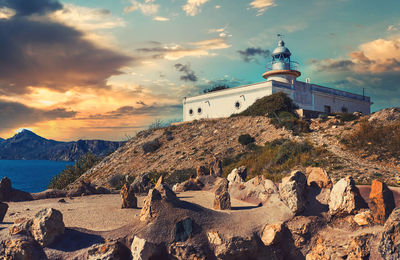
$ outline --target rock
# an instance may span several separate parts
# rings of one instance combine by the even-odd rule
[[[179,202],[179,200],[174,192],[170,189],[168,185],[164,184],[160,184],[158,188],[154,188],[157,189],[160,193],[162,198],[166,200],[167,202],[171,202],[175,204]]]
[[[157,214],[157,212],[153,206],[154,203],[162,200],[162,197],[160,193],[157,189],[151,189],[149,192],[147,197],[145,198],[143,206],[141,210],[140,216],[140,220],[142,221],[146,221],[156,216]]]
[[[379,246],[379,251],[382,257],[385,259],[391,260],[400,259],[400,239],[399,241],[400,233],[400,208],[395,208],[385,223],[384,228]]]
[[[126,184],[122,187],[120,192],[122,200],[122,204],[121,208],[137,208],[137,199],[131,187]]]
[[[386,184],[377,180],[372,180],[371,191],[369,197],[371,201],[370,206],[374,219],[375,223],[383,224],[389,216],[392,211],[395,207],[395,203],[393,193],[387,186]]]
[[[275,224],[270,224],[265,226],[262,232],[261,239],[265,246],[269,246],[274,244],[278,242],[280,238],[281,237],[283,224],[281,223],[273,223]]]
[[[370,210],[366,210],[356,214],[353,218],[353,219],[359,226],[363,226],[372,224],[374,221],[374,219]]]
[[[244,183],[237,183],[230,185],[229,190],[230,195],[235,198],[241,200],[256,204],[265,203],[269,199],[272,194],[278,194],[278,189],[274,183],[270,180],[264,178],[264,176],[260,175]]]
[[[176,184],[175,188],[173,188],[173,191],[178,192],[182,192],[192,190],[201,190],[204,186],[204,185],[200,180],[192,178],[189,179],[179,184]]]
[[[151,181],[149,177],[149,173],[144,173],[137,176],[131,185],[132,190],[136,193],[148,193],[151,188]]]
[[[286,177],[282,181],[279,185],[279,193],[283,202],[289,207],[292,212],[296,214],[301,213],[305,209],[306,203],[306,193],[307,181],[306,177],[302,172],[298,171],[293,171],[290,176]]]
[[[206,167],[202,165],[198,166],[196,169],[197,177],[204,176],[204,175],[208,175]]]
[[[123,247],[120,243],[116,241],[111,241],[113,242],[108,242],[104,244],[96,244],[89,248],[88,251],[86,259],[91,260],[121,260],[126,259],[127,255],[130,255],[124,252]]]
[[[175,237],[174,241],[177,242],[184,242],[191,236],[193,228],[192,226],[193,224],[191,219],[189,218],[187,218],[183,220],[176,223],[175,225],[175,229],[174,231]]]
[[[1,259],[18,260],[30,260],[43,259],[47,259],[43,251],[31,237],[23,237],[21,238],[14,238],[10,239],[0,242],[4,248],[3,256],[0,252]]]
[[[227,180],[228,180],[230,185],[234,183],[240,183],[245,182],[245,180],[247,176],[247,169],[245,166],[241,166],[241,167],[233,169],[231,173],[227,176]]]
[[[211,231],[207,233],[207,237],[210,244],[216,246],[218,246],[222,244],[222,239],[218,232],[219,231]]]
[[[3,221],[9,206],[8,205],[8,204],[0,202],[0,222],[2,222]]]
[[[223,170],[222,169],[222,161],[219,159],[215,157],[211,163],[210,164],[210,175],[218,177],[221,177],[222,175]]]
[[[214,253],[217,259],[253,259],[256,253],[258,248],[257,238],[254,234],[249,236],[230,236],[222,238],[222,243],[219,245],[211,244],[214,249]]]
[[[1,179],[0,184],[0,202],[9,201],[11,200],[12,188],[11,184],[11,180],[9,178],[5,177]]]
[[[177,243],[170,244],[168,248],[168,252],[169,256],[173,259],[180,260],[204,260],[209,259],[204,249],[200,248],[199,249],[196,245],[186,244],[188,243],[177,242]]]
[[[214,204],[213,208],[217,210],[224,210],[231,209],[230,194],[229,196],[228,187],[229,183],[226,179],[222,179],[218,187],[215,192],[215,195]]]
[[[300,248],[309,242],[312,236],[312,235],[316,234],[319,229],[324,225],[322,218],[315,216],[296,216],[285,224],[288,229],[292,235],[293,242],[295,247]]]
[[[351,176],[347,176],[347,177],[340,180],[334,185],[330,195],[329,208],[329,213],[333,216],[344,216],[356,213],[359,210],[363,208],[368,208],[367,204],[361,196],[359,191],[355,184],[355,183]]]
[[[136,236],[135,236],[131,245],[131,249],[132,259],[135,260],[148,260],[158,255],[159,247],[156,245]]]
[[[164,180],[163,175],[161,175],[158,180],[155,186],[155,189],[158,189],[163,183],[164,185]]]
[[[65,199],[59,199],[58,202],[61,203],[66,203]]]
[[[64,226],[62,213],[59,211],[52,208],[46,208],[36,213],[34,217],[31,228],[31,232],[35,240],[41,245],[45,247],[53,242],[56,238],[64,233],[65,226]]]
[[[369,241],[371,237],[371,234],[362,234],[359,236],[353,237],[349,245],[348,250],[348,255],[346,259],[349,260],[369,259],[370,251]]]
[[[310,186],[316,186],[322,189],[323,188],[332,188],[332,182],[329,176],[325,170],[319,167],[307,167],[306,170],[307,180],[307,184]]]
[[[31,194],[34,200],[45,199],[53,198],[57,198],[66,197],[67,195],[67,191],[55,189],[47,189],[47,190],[37,193],[33,193]]]
[[[74,197],[86,195],[103,194],[110,194],[111,192],[107,189],[103,187],[98,187],[94,185],[89,182],[87,182],[80,180],[78,184],[67,193],[67,197]]]
[[[31,236],[31,232],[30,231],[33,221],[32,219],[26,218],[19,218],[15,220],[14,219],[14,223],[9,229],[11,235],[18,235],[16,234],[22,235]]]

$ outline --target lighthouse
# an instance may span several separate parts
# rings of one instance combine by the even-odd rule
[[[268,81],[274,80],[277,81],[292,84],[294,84],[295,81],[301,74],[298,68],[299,68],[298,63],[294,61],[291,61],[291,53],[289,49],[285,46],[285,42],[282,40],[280,40],[277,46],[272,53],[272,59],[271,63],[266,66],[266,72],[262,76]]]

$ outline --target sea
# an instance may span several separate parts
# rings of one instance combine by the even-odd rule
[[[32,193],[39,192],[46,190],[50,180],[54,176],[61,172],[68,165],[72,165],[74,162],[60,162],[56,161],[36,160],[0,160],[0,178],[7,177],[11,180],[12,187],[17,189]]]

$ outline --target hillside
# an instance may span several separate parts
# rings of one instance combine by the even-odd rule
[[[398,180],[400,165],[398,157],[379,154],[365,154],[363,150],[350,149],[341,142],[341,138],[358,127],[362,118],[350,121],[342,120],[332,116],[326,119],[314,119],[311,123],[312,132],[295,136],[289,131],[284,128],[276,128],[267,117],[260,117],[241,116],[229,118],[189,122],[160,129],[152,129],[141,132],[124,146],[120,148],[86,173],[80,178],[101,185],[109,186],[109,180],[115,175],[126,175],[135,176],[144,172],[166,172],[170,174],[177,170],[186,170],[194,172],[197,166],[202,165],[207,167],[215,155],[224,161],[224,165],[236,160],[238,155],[251,153],[252,150],[238,143],[238,137],[243,134],[249,134],[254,138],[257,145],[262,146],[267,142],[279,139],[288,139],[296,143],[304,142],[309,143],[319,151],[320,156],[312,159],[310,165],[317,164],[328,170],[334,181],[351,174],[358,184],[369,184],[374,177],[392,185],[396,185]],[[144,143],[158,139],[161,146],[153,152],[145,153],[142,148]],[[371,119],[375,117],[381,118],[378,113],[388,113],[383,111],[371,115]],[[305,165],[298,165],[294,168],[304,169]],[[399,112],[395,110],[390,114],[395,114]],[[386,119],[380,122],[391,122]],[[369,119],[369,115],[363,118]]]
[[[114,142],[98,140],[81,140],[74,142],[62,142],[43,138],[28,130],[24,130],[11,138],[1,141],[0,142],[0,159],[5,160],[5,159],[12,160],[43,160],[66,161],[73,161],[77,159],[87,152],[91,152],[97,155],[104,156],[114,151],[124,143],[120,142]]]

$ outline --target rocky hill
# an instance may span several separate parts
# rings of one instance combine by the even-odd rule
[[[220,158],[226,165],[233,161],[237,160],[238,156],[253,152],[248,146],[241,145],[238,141],[239,135],[248,134],[255,139],[255,144],[259,146],[278,139],[287,139],[297,143],[305,142],[309,143],[322,153],[311,161],[311,165],[317,163],[328,171],[334,181],[350,174],[359,184],[370,184],[373,178],[377,178],[391,185],[397,185],[400,168],[400,159],[396,156],[386,155],[377,149],[375,154],[366,154],[364,149],[351,149],[343,143],[342,138],[358,129],[361,121],[370,119],[370,121],[379,119],[381,124],[393,122],[400,113],[398,109],[380,111],[369,116],[347,120],[337,116],[315,119],[311,121],[311,132],[296,136],[290,131],[283,128],[276,128],[267,117],[258,117],[244,116],[220,119],[194,121],[159,129],[152,129],[141,132],[81,177],[80,180],[90,181],[96,184],[109,186],[109,180],[118,175],[136,176],[144,172],[162,172],[171,173],[177,170],[188,170],[195,171],[196,167],[202,165],[207,168],[214,157]],[[304,170],[306,165],[299,164],[295,168]],[[143,149],[152,145],[156,145],[150,150]]]
[[[1,141],[0,139],[0,159],[19,160],[43,160],[66,161],[74,161],[86,153],[90,152],[100,156],[104,156],[114,151],[124,143],[122,142],[116,142],[97,140],[81,140],[74,142],[62,142],[43,138],[28,130],[24,130],[11,138]]]

